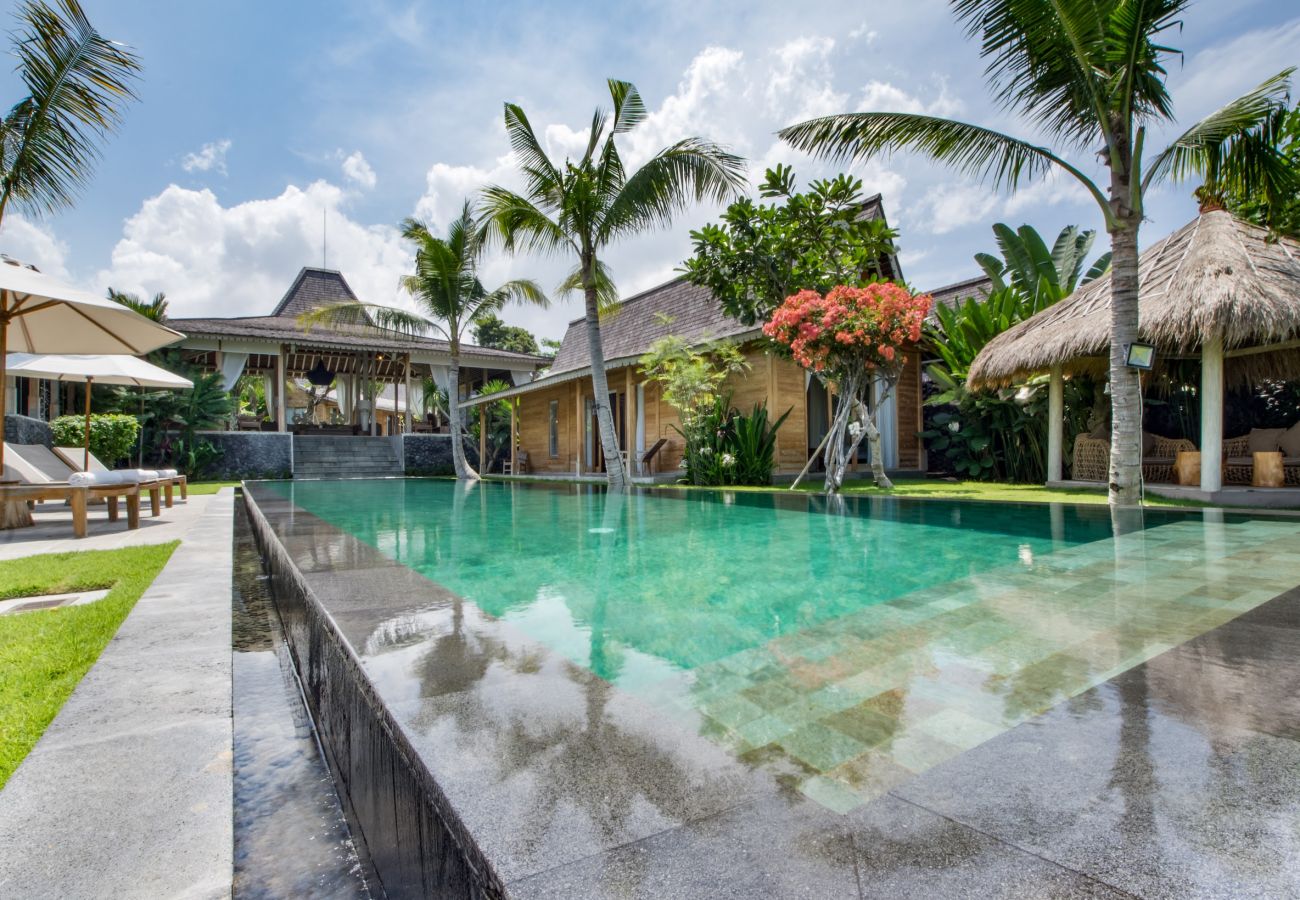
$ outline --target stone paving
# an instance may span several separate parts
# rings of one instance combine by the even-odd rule
[[[89,506],[88,537],[78,539],[73,536],[71,511],[61,503],[48,502],[37,505],[33,517],[36,525],[25,528],[0,530],[0,559],[14,559],[39,553],[68,552],[82,550],[115,549],[120,547],[164,543],[183,537],[207,509],[214,495],[190,495],[188,500],[181,500],[177,491],[173,508],[162,507],[160,516],[155,518],[149,512],[147,503],[142,504],[140,527],[134,530],[128,529],[124,513],[117,522],[108,522],[105,506]]]
[[[150,543],[178,538],[183,541],[29,755],[0,792],[0,897],[53,898],[229,897],[232,877],[231,654],[232,488],[217,495],[191,498],[189,505],[178,504],[168,525],[121,534],[109,533],[79,541],[52,536],[39,550],[87,549],[119,541]],[[23,545],[15,541],[2,548],[11,556]]]

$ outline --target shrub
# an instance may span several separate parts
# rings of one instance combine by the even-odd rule
[[[139,424],[134,416],[119,414],[95,414],[90,417],[90,429],[89,446],[91,452],[106,465],[111,467],[130,455],[139,433]],[[85,417],[67,415],[58,417],[50,423],[54,442],[58,446],[83,446],[85,435]]]

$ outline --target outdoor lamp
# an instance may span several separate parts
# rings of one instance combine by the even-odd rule
[[[1133,342],[1128,345],[1126,357],[1126,363],[1128,367],[1143,370],[1149,370],[1153,367],[1155,356],[1155,347],[1150,344],[1139,342]]]

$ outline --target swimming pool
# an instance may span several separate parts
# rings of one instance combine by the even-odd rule
[[[266,489],[432,581],[551,651],[652,705],[832,810],[851,810],[905,780],[1300,583],[1295,520],[1226,516],[1217,512],[1148,510],[1133,531],[1116,537],[1105,507],[991,504],[849,498],[834,508],[818,496],[691,491],[608,492],[585,486],[407,480],[267,483]],[[403,648],[419,638],[421,618],[407,615],[398,631],[381,623],[370,629],[361,650],[367,659],[401,666]]]

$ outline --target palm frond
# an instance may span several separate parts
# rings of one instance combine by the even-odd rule
[[[504,108],[504,118],[507,134],[520,166],[531,170],[557,183],[561,180],[561,175],[549,158],[537,138],[523,109],[515,103],[505,103]]]
[[[1218,181],[1226,166],[1231,170],[1235,165],[1236,177],[1244,180],[1257,179],[1258,184],[1266,184],[1279,176],[1278,165],[1286,165],[1265,133],[1278,111],[1285,108],[1289,99],[1290,80],[1295,68],[1288,68],[1265,81],[1250,91],[1219,108],[1189,128],[1150,162],[1142,183],[1143,189],[1166,178],[1181,182],[1193,177],[1206,177],[1207,182]],[[1253,130],[1266,140],[1249,140]]]
[[[783,129],[777,134],[796,148],[840,161],[865,161],[879,155],[908,150],[917,152],[948,165],[957,171],[992,183],[994,187],[1015,189],[1022,183],[1044,175],[1055,164],[1080,181],[1105,208],[1107,199],[1087,176],[1046,148],[984,127],[927,115],[891,112],[864,112],[818,118]]]
[[[619,305],[619,294],[610,270],[600,259],[594,261],[595,284],[597,295],[597,304],[602,318],[613,314]],[[561,295],[584,292],[584,287],[581,266],[574,268],[561,282],[557,287],[557,292]]]
[[[437,324],[421,316],[399,308],[360,302],[351,302],[322,305],[299,315],[296,320],[300,328],[310,331],[315,326],[356,328],[377,331],[395,332],[402,335],[421,337],[441,330]]]
[[[507,251],[514,252],[520,249],[548,254],[565,253],[576,249],[569,237],[557,222],[536,206],[530,199],[503,187],[495,186],[484,189],[481,196],[480,210],[490,239],[499,242]]]
[[[613,134],[621,134],[629,132],[646,118],[647,111],[643,101],[635,86],[630,83],[609,78],[608,85],[614,109]]]
[[[550,307],[550,300],[544,291],[535,281],[528,279],[514,279],[503,284],[487,295],[481,308],[485,311],[490,307],[494,311],[512,303],[526,304],[545,309]]]
[[[123,102],[135,99],[133,85],[140,67],[139,58],[126,47],[102,37],[87,19],[77,0],[56,0],[53,7],[40,0],[30,0],[17,11],[24,28],[14,39],[19,74],[28,93],[5,117],[0,132],[0,217],[10,202],[16,200],[26,209],[38,214],[69,206],[88,178],[99,155],[99,143],[121,123]]]
[[[642,166],[625,181],[599,224],[598,243],[603,244],[619,236],[649,227],[670,224],[673,215],[691,203],[706,200],[722,201],[737,195],[746,183],[743,160],[712,143],[696,138],[687,138],[662,151]]]

